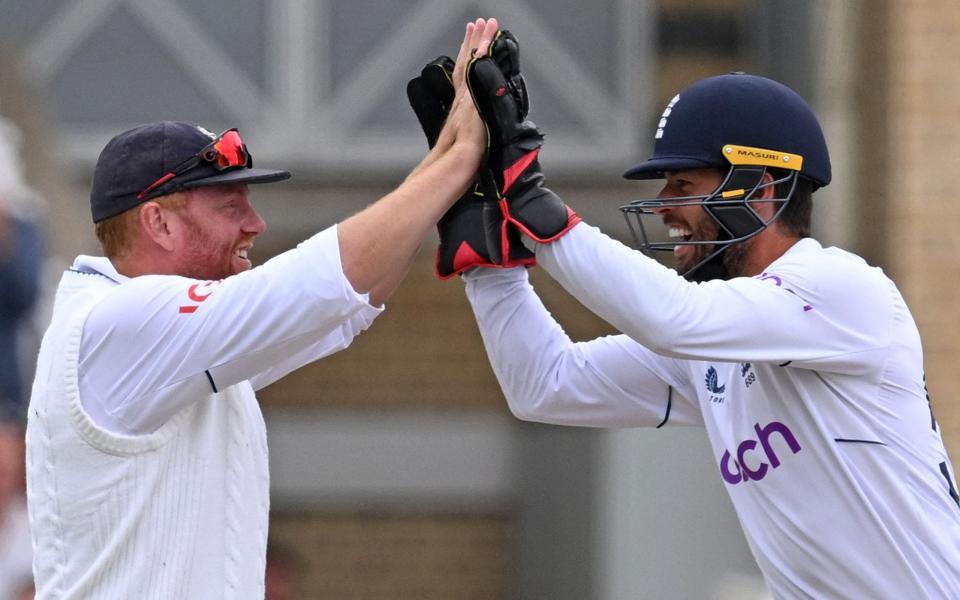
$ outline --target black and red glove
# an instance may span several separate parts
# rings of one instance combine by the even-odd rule
[[[486,200],[477,182],[446,212],[437,225],[440,239],[436,257],[436,274],[441,279],[448,279],[472,267],[496,267],[535,264],[534,255],[523,246],[515,229],[505,229],[505,222],[497,204]],[[506,237],[511,237],[511,241],[500,243]],[[507,261],[502,260],[504,256],[508,257]]]
[[[492,187],[506,221],[536,241],[543,243],[553,241],[564,234],[580,221],[580,217],[553,192],[544,186],[544,177],[537,157],[543,144],[543,136],[532,121],[527,120],[529,101],[524,80],[519,68],[519,47],[516,39],[509,31],[503,30],[498,33],[487,54],[473,58],[467,68],[467,82],[476,107],[487,127],[488,135],[488,156],[485,170],[481,168],[481,177],[484,187]]]
[[[419,76],[409,81],[407,85],[407,96],[427,139],[429,148],[433,148],[438,138],[450,109],[455,96],[455,92],[452,81],[452,72],[455,65],[454,61],[448,56],[440,56],[424,66]]]
[[[496,199],[496,191],[478,181],[451,207],[438,223],[439,243],[436,256],[436,274],[441,279],[448,279],[472,267],[494,267],[528,265],[536,264],[534,255],[523,246],[517,231],[507,226]],[[431,148],[435,145],[455,95],[452,80],[453,60],[443,55],[425,65],[420,76],[407,83],[408,99],[419,121]]]

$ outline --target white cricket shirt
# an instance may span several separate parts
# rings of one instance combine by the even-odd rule
[[[367,295],[355,293],[341,272],[335,227],[330,228],[293,250],[280,255],[255,268],[220,281],[200,281],[177,276],[153,275],[129,279],[118,273],[107,258],[79,256],[71,270],[108,278],[122,285],[93,308],[84,327],[80,351],[79,387],[84,408],[100,426],[127,434],[151,432],[196,398],[248,379],[256,391],[301,366],[347,347],[356,335],[366,329],[381,310],[368,305]],[[124,343],[110,343],[119,336]]]
[[[332,227],[259,267],[214,283],[173,276],[121,277],[107,260],[81,256],[64,275],[58,288],[52,320],[41,345],[27,423],[27,481],[37,598],[263,598],[269,503],[269,479],[265,425],[254,391],[296,368],[346,346],[381,312],[352,289],[341,268],[336,227]]]
[[[467,289],[491,363],[514,414],[523,419],[566,425],[658,427],[664,425],[703,425],[708,435],[719,475],[724,481],[752,551],[773,594],[779,598],[960,598],[960,513],[955,478],[925,391],[921,343],[915,323],[894,283],[853,254],[803,239],[756,277],[696,284],[583,223],[558,241],[537,247],[538,262],[577,299],[624,334],[574,344],[547,312],[527,281],[526,269],[476,269],[466,275]]]

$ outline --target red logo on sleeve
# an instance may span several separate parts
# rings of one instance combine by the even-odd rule
[[[207,299],[213,292],[213,288],[222,282],[221,281],[208,281],[192,284],[187,289],[187,295],[189,302],[179,307],[179,313],[188,314],[195,312],[201,303]]]

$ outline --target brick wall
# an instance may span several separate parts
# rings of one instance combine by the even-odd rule
[[[259,393],[262,403],[271,408],[419,409],[430,408],[449,410],[472,409],[506,410],[505,403],[486,356],[475,321],[460,280],[440,281],[433,275],[434,243],[428,242],[424,246],[407,278],[389,302],[389,308],[375,322],[370,331],[357,338],[350,349],[306,366]],[[534,269],[531,276],[544,301],[563,322],[569,334],[576,339],[588,339],[612,332],[611,327],[582,307],[540,269]]]
[[[351,600],[391,600],[395,599],[440,600],[489,600],[514,597],[516,563],[514,547],[514,521],[506,514],[376,514],[354,513],[282,513],[271,515],[271,544],[283,549],[282,556],[289,568],[294,591],[292,598]]]
[[[960,284],[960,203],[957,198],[956,174],[960,163],[960,81],[955,66],[960,58],[960,4],[954,0],[901,0],[887,3],[888,79],[880,93],[888,104],[888,137],[886,147],[891,168],[875,174],[884,178],[888,189],[886,261],[912,309],[924,340],[926,372],[933,405],[955,466],[960,464],[960,404],[958,400],[956,372],[960,363]]]

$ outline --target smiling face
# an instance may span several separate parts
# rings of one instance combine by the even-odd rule
[[[176,273],[191,278],[207,280],[218,280],[250,269],[252,265],[248,257],[248,252],[253,245],[254,238],[265,231],[267,225],[251,205],[247,185],[228,185],[197,188],[189,192],[189,198],[184,207],[172,215],[171,224],[176,230],[177,244],[175,252]]]
[[[679,206],[671,206],[668,201],[665,205],[654,210],[661,218],[668,231],[670,238],[679,241],[716,241],[720,229],[715,221],[700,205]],[[723,176],[718,169],[703,168],[671,172],[665,174],[666,181],[657,198],[664,201],[693,196],[707,196],[716,190],[722,182]],[[674,256],[676,260],[676,270],[680,273],[685,273],[715,250],[716,246],[712,244],[698,245],[685,245],[681,244],[674,247]]]

